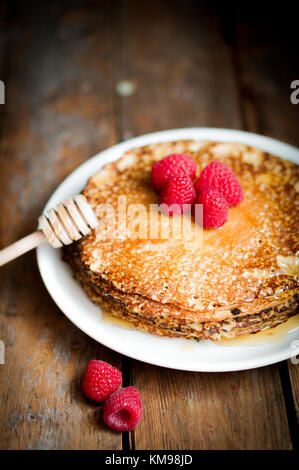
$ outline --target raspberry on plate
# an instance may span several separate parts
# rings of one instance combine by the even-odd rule
[[[203,204],[203,228],[218,228],[222,226],[227,221],[228,217],[228,203],[221,194],[215,191],[211,191],[207,192],[202,192],[196,200],[196,204]]]
[[[136,387],[131,386],[117,390],[105,403],[103,413],[104,422],[110,427],[118,431],[124,431],[133,430],[141,420],[142,416],[142,406],[140,393]]]
[[[122,381],[122,374],[119,370],[108,363],[100,360],[91,360],[88,364],[83,380],[83,390],[85,395],[93,400],[97,402],[103,402],[114,392],[115,392],[120,385]]]
[[[165,212],[170,215],[181,214],[188,211],[190,207],[194,202],[196,198],[196,192],[192,181],[189,176],[185,175],[178,175],[171,178],[162,191],[160,199],[160,203],[165,204]]]
[[[154,163],[151,173],[151,179],[153,187],[157,190],[161,190],[170,179],[170,178],[179,174],[184,174],[189,176],[193,180],[196,175],[196,162],[189,157],[188,155],[184,154],[172,154],[165,157],[161,160]]]
[[[219,192],[226,200],[229,206],[234,206],[242,202],[244,195],[243,190],[233,171],[225,164],[217,161],[213,161],[203,169],[199,177],[195,183],[195,188],[198,195],[202,192],[206,192],[211,190]]]

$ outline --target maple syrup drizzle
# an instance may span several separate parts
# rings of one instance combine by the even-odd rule
[[[130,322],[121,318],[114,316],[108,313],[108,311],[102,308],[102,320],[107,323],[110,323],[117,326],[128,329],[134,329],[134,325]]]
[[[280,341],[286,337],[290,333],[296,330],[299,330],[299,313],[289,319],[285,322],[280,324],[273,328],[266,329],[255,334],[249,334],[243,335],[233,338],[222,338],[220,342],[216,343],[217,345],[226,347],[235,346],[251,346],[272,343]],[[108,313],[107,310],[102,309],[102,321],[113,324],[113,325],[128,329],[135,329],[134,325],[128,321],[114,316]],[[187,344],[184,349],[189,350],[193,350],[193,342],[190,341],[190,349]]]
[[[230,338],[222,338],[218,344],[225,347],[234,346],[252,346],[273,343],[278,342],[282,340],[290,333],[297,330],[299,331],[299,313],[286,321],[272,328],[266,329],[255,334],[251,334],[241,335],[237,337],[229,339]]]

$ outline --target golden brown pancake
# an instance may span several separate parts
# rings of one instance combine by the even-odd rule
[[[126,294],[121,295],[104,284],[94,285],[89,278],[69,254],[66,254],[66,259],[70,262],[76,276],[92,301],[104,309],[111,315],[131,322],[136,328],[162,336],[178,337],[197,340],[205,339],[220,340],[222,336],[229,339],[242,334],[255,333],[263,329],[274,327],[297,313],[298,307],[298,295],[296,294],[286,299],[280,299],[267,304],[266,308],[254,313],[241,315],[239,311],[235,312],[231,317],[224,320],[205,321],[202,316],[190,311],[188,316],[180,309],[173,309],[161,304],[158,310],[158,303],[145,300],[134,304],[127,302]],[[153,308],[144,308],[144,304],[150,304]]]
[[[116,239],[103,232],[103,216],[99,229],[67,248],[67,256],[90,296],[99,303],[102,296],[110,305],[110,311],[119,309],[141,327],[148,322],[168,335],[167,325],[189,328],[191,324],[210,323],[229,321],[235,324],[232,335],[242,334],[250,317],[255,322],[256,328],[261,329],[277,324],[296,312],[298,285],[298,231],[297,227],[299,182],[297,165],[253,148],[239,144],[180,141],[152,145],[130,150],[118,160],[108,165],[91,178],[83,192],[100,218],[99,208],[101,203],[111,204],[117,213],[119,196],[126,196],[128,205],[132,203],[141,203],[145,205],[149,214],[150,204],[158,204],[159,197],[150,184],[150,172],[153,163],[171,153],[186,153],[197,162],[199,172],[214,159],[223,162],[232,168],[242,185],[245,195],[244,200],[240,205],[230,209],[227,223],[219,229],[203,230],[203,244],[199,235],[190,239],[186,233],[180,240],[168,239]],[[216,336],[227,333],[222,325]],[[191,229],[196,233],[194,221]]]

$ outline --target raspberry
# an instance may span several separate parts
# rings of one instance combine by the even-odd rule
[[[226,200],[229,206],[234,206],[242,202],[244,195],[243,190],[233,171],[225,164],[217,161],[213,161],[203,169],[195,184],[195,187],[197,194],[211,190],[219,192]]]
[[[228,203],[221,194],[215,191],[211,191],[207,192],[202,192],[196,200],[196,204],[203,204],[203,228],[218,228],[222,226],[226,222],[228,218]]]
[[[98,402],[102,402],[106,400],[113,392],[115,392],[120,385],[122,381],[122,373],[117,369],[108,363],[100,360],[91,360],[88,364],[83,380],[83,390],[85,395],[93,400]]]
[[[181,214],[187,211],[189,207],[185,205],[192,205],[196,198],[196,192],[194,188],[193,183],[189,176],[185,175],[178,175],[171,178],[162,191],[160,201],[162,204],[166,204],[167,208],[165,210],[166,213],[170,215],[177,214]]]
[[[140,394],[136,387],[131,386],[116,391],[105,403],[103,413],[104,422],[109,426],[117,431],[126,431],[135,429],[135,428],[142,418],[142,406]]]
[[[163,189],[163,187],[170,179],[172,177],[179,174],[186,174],[193,180],[196,175],[196,162],[189,157],[188,155],[184,154],[172,154],[165,157],[161,160],[155,163],[152,168],[151,175],[151,179],[153,187],[157,190]]]

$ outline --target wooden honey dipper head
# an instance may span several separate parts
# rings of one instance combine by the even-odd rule
[[[63,203],[59,203],[56,208],[49,209],[39,217],[39,230],[25,237],[0,251],[0,266],[5,264],[39,245],[47,240],[54,248],[58,248],[78,240],[83,236],[87,235],[91,230],[97,228],[99,222],[93,210],[83,195],[79,194],[73,197],[68,199]]]
[[[47,211],[39,217],[39,227],[42,231],[51,245],[56,248],[70,244],[74,241],[79,240],[82,236],[87,235],[90,231],[98,226],[98,221],[91,207],[84,196],[80,194],[68,199],[63,203],[58,204],[56,209],[51,209]]]

